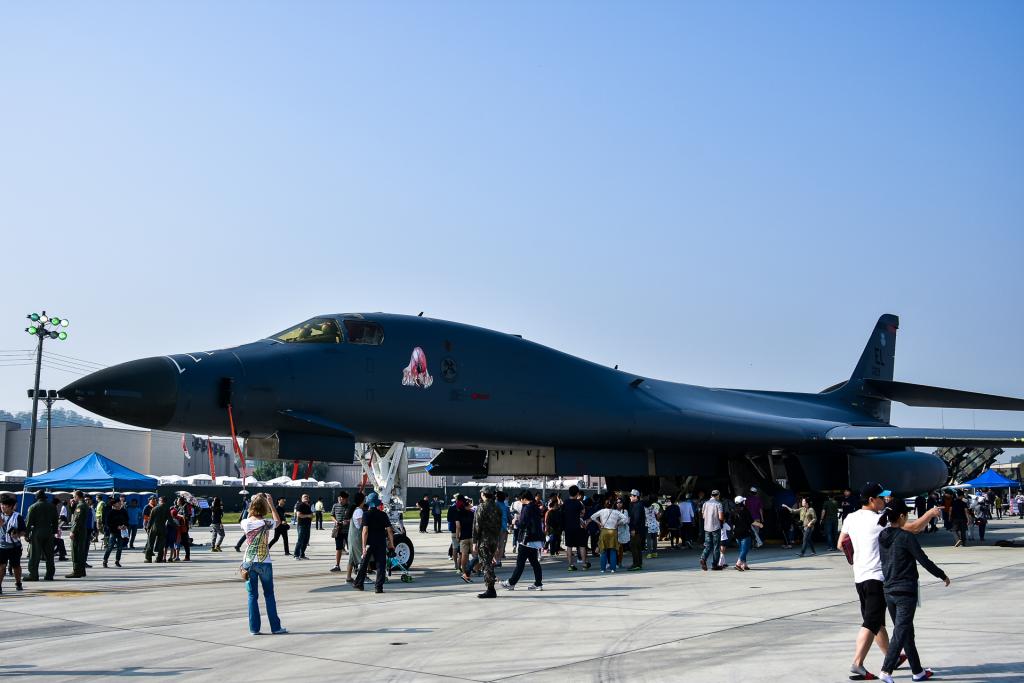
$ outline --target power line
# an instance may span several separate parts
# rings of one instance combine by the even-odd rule
[[[63,367],[90,373],[98,371],[96,369],[85,366],[76,365],[76,364],[56,359],[48,358],[44,356],[43,361],[45,363],[49,363],[59,367]]]
[[[56,353],[51,351],[47,355],[54,356],[60,358],[78,362],[82,364],[97,366],[99,368],[104,368],[108,366],[83,359],[66,355]]]
[[[71,365],[79,365],[85,367],[93,367],[96,369],[102,369],[109,366],[95,362],[50,351],[44,351],[44,357],[52,357],[66,362]],[[29,359],[34,360],[35,351],[30,349],[22,350],[0,350],[0,359],[7,359],[5,357],[16,357],[21,356]]]

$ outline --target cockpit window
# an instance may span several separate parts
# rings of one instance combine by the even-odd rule
[[[337,320],[329,317],[316,317],[275,335],[270,338],[287,343],[342,343],[342,337]]]
[[[357,320],[347,319],[344,322],[348,342],[356,344],[377,345],[383,344],[384,332],[381,326],[376,323],[363,320]]]

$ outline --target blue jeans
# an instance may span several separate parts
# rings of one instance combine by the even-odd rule
[[[281,624],[277,612],[273,581],[272,563],[266,562],[253,562],[249,568],[249,577],[246,584],[248,595],[248,612],[249,628],[252,633],[259,633],[261,626],[261,616],[258,603],[259,584],[262,585],[271,631],[276,632],[281,630]]]
[[[609,568],[613,571],[615,571],[617,567],[617,551],[614,549],[609,549],[602,551],[600,558],[600,568],[602,572]]]
[[[813,542],[813,528],[803,528],[803,539],[800,554],[801,556],[805,554],[809,548],[812,554],[817,554]]]
[[[304,522],[297,524],[298,528],[298,537],[295,544],[294,551],[294,557],[300,557],[304,556],[310,540],[311,527],[305,523],[305,519]]]
[[[747,556],[752,544],[752,538],[748,536],[745,538],[739,539],[739,556],[738,561],[741,565],[746,562]]]
[[[826,539],[826,545],[827,549],[834,549],[837,545],[837,536],[836,534],[837,530],[835,521],[829,521],[824,524],[824,532]]]
[[[704,531],[704,545],[700,560],[707,560],[710,556],[712,559],[711,566],[717,566],[720,558],[721,534],[721,529],[713,531]]]

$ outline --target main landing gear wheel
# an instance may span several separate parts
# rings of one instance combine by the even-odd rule
[[[394,536],[395,552],[395,557],[398,562],[404,566],[407,570],[411,568],[414,558],[414,547],[412,541],[404,534],[397,534]]]

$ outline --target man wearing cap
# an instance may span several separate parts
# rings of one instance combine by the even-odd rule
[[[704,503],[701,510],[704,534],[704,545],[700,560],[701,569],[707,572],[709,555],[712,560],[711,564],[712,570],[722,570],[720,563],[722,524],[724,520],[724,512],[720,500],[720,491],[716,489],[711,492],[711,498]]]
[[[486,591],[477,595],[480,598],[496,598],[494,566],[501,532],[501,511],[495,501],[494,489],[488,486],[481,489],[482,502],[475,511],[473,523],[473,540],[476,554],[483,566]]]
[[[630,494],[630,502],[628,512],[630,535],[630,548],[632,556],[632,563],[627,571],[637,571],[642,569],[643,551],[645,547],[647,534],[646,515],[644,504],[637,489],[631,489]]]
[[[889,641],[885,623],[886,604],[884,595],[882,566],[878,539],[884,526],[879,525],[879,515],[885,508],[885,498],[893,494],[879,483],[868,483],[862,488],[860,499],[863,504],[860,510],[850,513],[844,519],[837,546],[840,551],[847,539],[852,543],[854,580],[860,603],[862,622],[857,638],[854,658],[850,670],[850,680],[874,680],[875,676],[863,666],[873,639],[885,657],[888,650]],[[938,507],[912,522],[908,522],[903,528],[915,534],[926,528],[931,518],[938,514]],[[905,656],[901,654],[898,666],[905,661]]]
[[[394,536],[390,520],[385,512],[379,509],[380,499],[376,492],[370,492],[366,497],[366,509],[362,522],[362,532],[363,552],[356,577],[352,587],[360,591],[364,590],[364,585],[368,569],[369,562],[372,556],[376,566],[375,587],[375,593],[383,593],[383,587],[387,572],[387,559],[389,550],[394,550]]]
[[[45,581],[53,580],[55,572],[54,553],[55,546],[54,541],[57,530],[57,510],[46,500],[46,494],[42,491],[36,491],[36,502],[31,505],[27,511],[26,526],[27,535],[30,543],[27,581],[39,581],[39,563],[42,558],[45,563]]]

